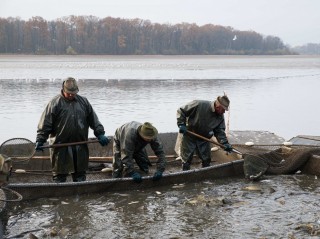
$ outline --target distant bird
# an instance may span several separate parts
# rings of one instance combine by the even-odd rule
[[[237,40],[237,35],[235,35],[233,39],[233,41]]]

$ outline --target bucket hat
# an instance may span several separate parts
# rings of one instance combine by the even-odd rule
[[[218,95],[217,100],[223,108],[227,111],[229,110],[229,106],[230,102],[229,98],[225,95],[223,96],[219,96]]]
[[[141,137],[142,136],[144,138],[151,140],[155,138],[156,137],[158,133],[157,129],[153,126],[152,125],[151,123],[147,122],[146,121],[143,125],[139,126],[138,131]]]
[[[77,94],[79,92],[79,88],[78,87],[77,82],[74,78],[70,77],[68,77],[63,83],[63,91],[69,94]]]

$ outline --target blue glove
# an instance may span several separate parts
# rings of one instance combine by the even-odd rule
[[[109,142],[110,140],[104,135],[99,135],[98,138],[99,142],[101,146],[106,146]]]
[[[163,172],[162,174],[162,172],[157,170],[154,174],[153,179],[153,181],[157,181],[161,179],[162,177]]]
[[[42,142],[38,142],[40,141],[36,142],[35,149],[37,151],[43,151],[42,145],[43,147],[44,143]]]
[[[224,143],[223,146],[224,146],[224,150],[229,153],[231,153],[233,149],[231,145],[228,143]]]
[[[186,125],[182,124],[180,125],[179,126],[179,133],[185,134],[187,132],[187,128]]]
[[[139,183],[143,180],[142,179],[141,175],[137,172],[132,172],[130,175],[134,181],[134,182]]]

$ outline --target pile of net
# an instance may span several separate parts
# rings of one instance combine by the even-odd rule
[[[320,155],[320,148],[318,147],[298,146],[300,147],[294,146],[287,147],[285,146],[277,147],[276,149],[270,150],[270,148],[256,146],[251,149],[243,147],[241,150],[244,161],[244,173],[246,178],[252,180],[257,180],[266,174],[292,174],[296,172],[302,168],[308,161],[313,155]]]

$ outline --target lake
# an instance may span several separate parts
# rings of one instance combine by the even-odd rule
[[[194,99],[215,100],[217,96],[226,92],[231,101],[230,110],[225,116],[228,123],[229,130],[259,130],[270,131],[288,139],[297,135],[320,135],[318,124],[319,113],[316,106],[320,99],[319,89],[320,85],[320,56],[180,56],[0,56],[0,120],[0,142],[13,137],[25,137],[34,141],[36,136],[36,128],[41,114],[49,100],[59,93],[63,79],[69,76],[75,77],[79,82],[80,94],[87,97],[93,106],[108,135],[112,135],[117,127],[126,122],[134,120],[143,122],[147,121],[151,122],[158,128],[159,132],[166,132],[177,131],[176,120],[176,111],[178,107]]]

